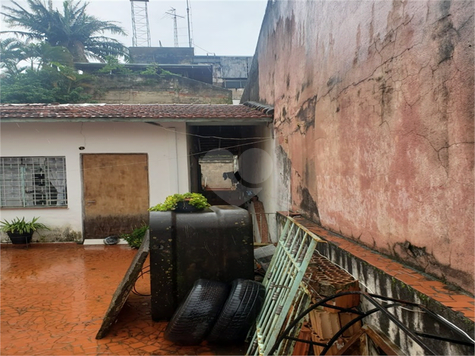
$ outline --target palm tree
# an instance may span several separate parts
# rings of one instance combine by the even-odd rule
[[[64,47],[60,46],[53,46],[46,42],[41,42],[39,43],[28,43],[24,45],[23,50],[23,59],[30,62],[30,69],[32,70],[36,69],[39,70],[46,66],[50,65],[54,62],[73,67],[73,60],[72,56],[68,50]]]
[[[88,3],[81,3],[81,1],[69,0],[64,1],[62,13],[50,5],[48,6],[41,0],[27,0],[30,10],[26,10],[17,1],[11,0],[15,7],[3,6],[4,11],[0,13],[5,16],[5,22],[12,26],[16,26],[25,29],[25,31],[4,31],[0,33],[12,33],[21,37],[25,37],[29,40],[36,40],[45,41],[54,46],[62,46],[68,49],[73,56],[75,62],[87,62],[89,57],[103,62],[107,56],[123,56],[128,59],[128,49],[117,40],[101,35],[105,32],[110,32],[111,34],[126,35],[125,31],[112,21],[103,21],[87,14],[86,9]]]
[[[23,71],[26,67],[18,67],[20,62],[25,59],[23,51],[24,44],[20,41],[15,38],[7,38],[0,41],[0,69],[4,69],[7,75],[15,75]]]
[[[32,70],[40,70],[45,66],[50,65],[54,62],[66,66],[73,67],[73,59],[71,54],[65,47],[59,46],[52,46],[46,42],[34,43],[36,42],[22,42],[14,38],[8,38],[0,41],[0,69],[4,69],[7,75],[16,75],[28,68],[25,64],[29,63],[29,69]]]

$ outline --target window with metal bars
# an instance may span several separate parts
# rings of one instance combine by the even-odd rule
[[[0,157],[0,207],[5,208],[32,207],[63,207],[67,206],[66,168],[65,157]]]

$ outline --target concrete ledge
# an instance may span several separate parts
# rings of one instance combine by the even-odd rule
[[[361,289],[376,294],[420,304],[442,317],[473,338],[475,326],[475,301],[473,297],[442,282],[415,270],[335,233],[331,232],[312,222],[300,216],[292,216],[293,219],[313,233],[328,242],[317,244],[317,251],[332,262],[345,270],[360,282]],[[413,344],[411,340],[387,318],[376,314],[366,322],[377,327],[408,354],[416,354],[420,352],[419,346]],[[438,330],[434,324],[434,320],[423,313],[419,313],[409,310],[401,310],[396,313],[398,318],[408,325],[415,326],[419,329],[426,330],[431,330],[434,335],[441,334],[442,330]],[[435,341],[431,339],[426,341],[439,355],[456,354],[462,355],[473,354],[473,347],[445,342]],[[287,213],[277,213],[278,226],[282,226]],[[362,305],[363,310],[372,306]]]

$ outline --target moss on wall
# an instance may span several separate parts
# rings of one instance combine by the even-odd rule
[[[223,104],[232,104],[232,92],[229,90],[169,73],[157,75],[122,75],[108,74],[100,75],[96,85],[88,89],[92,97],[95,102],[134,104]]]

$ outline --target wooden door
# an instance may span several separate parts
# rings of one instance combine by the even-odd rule
[[[109,236],[132,232],[133,229],[148,223],[149,193],[148,170],[148,158],[146,154],[83,154],[82,159],[84,229],[84,238],[89,239],[102,239]]]

